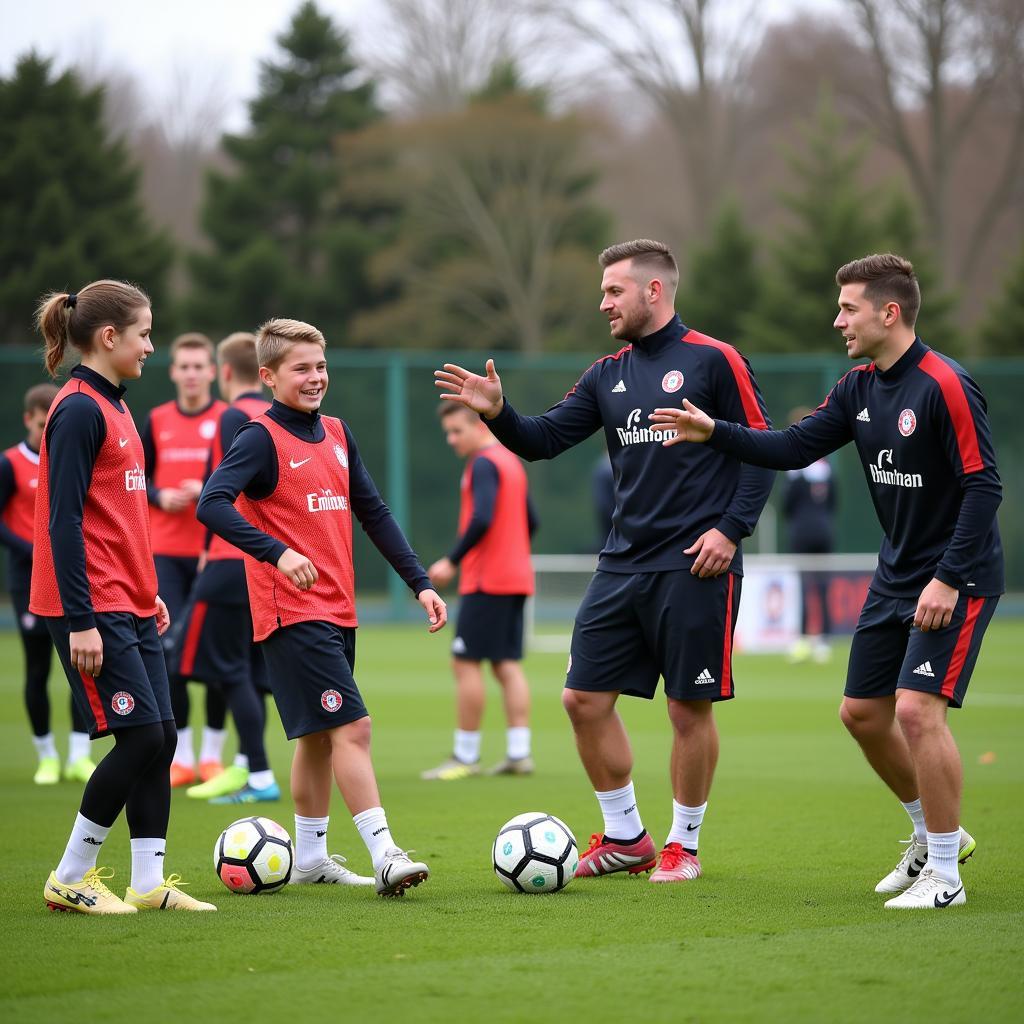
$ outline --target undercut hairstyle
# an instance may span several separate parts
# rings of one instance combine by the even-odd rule
[[[69,343],[84,353],[91,351],[94,333],[107,325],[121,332],[137,321],[140,311],[152,305],[148,295],[139,287],[124,281],[104,279],[87,284],[76,293],[52,292],[43,298],[36,311],[36,324],[44,340],[44,364],[51,377],[56,377],[64,361]]]
[[[667,292],[673,295],[678,285],[679,277],[678,265],[671,249],[664,243],[651,239],[639,239],[615,244],[602,251],[598,259],[600,266],[605,268],[627,259],[632,260],[632,266],[637,272],[637,278],[644,284],[655,278],[661,280]]]
[[[259,383],[259,362],[257,356],[255,335],[247,332],[234,332],[225,338],[218,344],[216,352],[218,364],[230,366],[235,379],[243,383]]]
[[[256,347],[259,366],[272,370],[276,370],[290,348],[297,344],[310,343],[319,345],[322,349],[326,350],[326,341],[323,335],[316,327],[304,322],[290,319],[276,318],[266,322],[258,329],[256,337]]]
[[[172,362],[180,350],[194,350],[201,349],[207,351],[212,363],[214,355],[214,347],[212,342],[206,335],[199,332],[187,332],[176,337],[171,344],[169,350]]]
[[[870,255],[850,262],[840,267],[836,274],[836,283],[841,286],[861,283],[865,285],[864,295],[877,310],[890,301],[899,304],[901,318],[904,324],[912,329],[915,325],[921,304],[920,288],[912,263],[904,257],[890,253]]]
[[[48,412],[59,390],[55,385],[48,383],[42,383],[29,388],[24,395],[24,412],[28,414],[38,411]]]

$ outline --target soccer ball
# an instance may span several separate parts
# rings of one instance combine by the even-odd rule
[[[255,816],[237,820],[228,826],[217,839],[214,851],[214,865],[218,876],[227,888],[236,893],[245,894],[257,894],[273,892],[285,886],[290,878],[293,862],[292,842],[288,833],[282,826],[265,817]]]
[[[558,818],[542,812],[527,812],[512,818],[499,831],[493,846],[493,864],[496,875],[506,886],[518,892],[533,893],[555,892],[564,888],[573,878],[579,860],[576,840],[569,828]]]

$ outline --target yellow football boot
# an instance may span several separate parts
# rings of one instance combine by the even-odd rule
[[[94,868],[89,870],[81,881],[66,884],[59,881],[52,871],[44,888],[44,898],[50,910],[91,914],[133,914],[137,912],[137,908],[126,903],[109,890],[105,882],[114,876],[113,869]]]
[[[95,770],[96,766],[89,756],[83,756],[72,762],[70,761],[65,765],[63,775],[64,779],[70,781],[87,782]]]
[[[60,779],[60,761],[56,758],[45,757],[40,759],[38,765],[33,781],[36,785],[54,785],[58,783]]]
[[[139,894],[129,886],[126,891],[125,902],[134,909],[204,911],[216,911],[216,905],[200,901],[180,890],[179,886],[184,884],[180,875],[171,874],[163,883],[147,893]]]

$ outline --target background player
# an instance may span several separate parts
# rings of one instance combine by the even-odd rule
[[[48,373],[56,376],[69,342],[82,352],[82,360],[54,400],[41,443],[30,610],[45,619],[74,695],[94,737],[113,734],[115,743],[85,784],[80,810],[63,856],[44,886],[44,899],[52,909],[94,914],[128,914],[143,909],[216,910],[178,890],[179,876],[163,874],[170,801],[169,766],[176,739],[163,654],[158,635],[168,628],[167,608],[158,596],[150,539],[143,447],[124,399],[124,381],[140,378],[146,357],[153,352],[150,299],[135,286],[105,279],[88,285],[77,294],[50,294],[39,307],[38,324],[45,341],[45,360]],[[114,872],[96,869],[98,851],[123,808],[131,837],[131,882],[123,902],[106,887]]]
[[[450,554],[432,564],[427,573],[437,588],[447,586],[461,568],[459,586],[460,600],[456,636],[452,644],[452,668],[456,683],[457,719],[452,757],[420,776],[427,780],[452,781],[478,774],[485,693],[481,662],[487,659],[503,691],[507,731],[506,757],[487,773],[521,775],[532,773],[529,720],[530,700],[529,685],[521,667],[525,598],[535,590],[529,543],[538,523],[530,498],[526,473],[519,459],[498,443],[479,416],[459,403],[444,403],[439,414],[446,441],[459,457],[468,460],[460,484],[459,536]]]
[[[8,550],[8,587],[25,657],[24,696],[39,762],[33,781],[41,785],[56,784],[61,776],[59,756],[51,729],[48,684],[53,648],[45,622],[32,614],[28,609],[31,574],[35,501],[38,481],[39,450],[48,411],[58,391],[53,384],[39,384],[29,389],[24,396],[25,440],[0,454],[0,541]],[[90,741],[85,721],[72,698],[68,757],[64,769],[64,778],[86,782],[95,768],[90,756]]]
[[[187,789],[189,798],[210,799],[218,803],[248,803],[280,800],[280,789],[270,768],[264,744],[265,710],[256,683],[267,685],[263,656],[252,640],[253,631],[242,552],[215,534],[210,535],[201,568],[181,622],[172,660],[172,673],[186,680],[194,679],[219,688],[225,697],[239,736],[240,751],[233,764],[207,781]],[[218,467],[241,426],[270,407],[262,392],[254,334],[239,332],[226,337],[217,347],[218,392],[230,403],[220,416],[210,455],[207,477]]]
[[[671,459],[641,419],[669,394],[700,395],[726,417],[764,429],[768,420],[746,361],[733,347],[684,327],[673,307],[679,272],[672,252],[663,243],[644,239],[613,246],[601,253],[603,312],[608,317],[611,335],[625,346],[591,365],[564,399],[541,416],[521,417],[505,399],[491,359],[482,378],[450,363],[435,374],[446,399],[458,401],[484,415],[493,434],[512,451],[528,460],[551,458],[604,427],[616,485],[616,508],[612,529],[576,617],[563,700],[574,729],[578,750],[604,814],[604,834],[594,834],[576,873],[585,876],[653,868],[657,851],[641,820],[632,781],[632,750],[615,702],[621,694],[652,699],[663,676],[674,740],[670,767],[674,797],[672,825],[653,882],[680,882],[699,877],[698,842],[720,748],[712,703],[734,697],[731,657],[742,569],[739,541],[751,533],[770,491],[773,475],[725,457]]]
[[[200,493],[218,420],[227,403],[212,398],[211,389],[216,374],[212,342],[202,333],[185,333],[172,341],[170,375],[177,397],[152,409],[140,430],[146,456],[147,489],[151,506],[152,535],[159,589],[174,623],[180,618],[196,578],[198,562],[206,536],[195,516],[195,505]],[[190,785],[197,780],[196,761],[189,719],[190,709],[187,681],[172,675],[170,681],[178,735],[177,749],[171,768],[172,786]],[[205,781],[220,772],[225,732],[226,704],[217,687],[206,687],[206,720],[199,759],[198,776]],[[166,635],[163,645],[170,661],[177,631]]]
[[[828,554],[834,550],[835,538],[836,485],[831,465],[825,457],[806,466],[786,472],[782,506],[786,529],[788,550],[795,554]],[[828,661],[831,655],[828,639],[831,630],[828,603],[828,574],[815,571],[803,574],[803,589],[801,635],[790,650],[790,660],[797,663],[813,657],[818,663]],[[793,425],[814,411],[800,406],[790,412],[788,423]]]
[[[963,767],[947,721],[947,707],[961,707],[985,632],[1003,588],[1003,556],[996,514],[1002,495],[982,392],[960,365],[926,346],[914,333],[921,297],[911,262],[888,253],[856,260],[838,269],[839,311],[834,324],[843,336],[850,359],[871,359],[846,374],[812,415],[783,432],[754,432],[711,418],[687,401],[685,410],[660,408],[652,415],[656,428],[678,431],[665,445],[697,440],[751,462],[782,468],[805,466],[853,440],[861,457],[873,504],[884,531],[877,569],[853,639],[841,717],[875,771],[898,797],[915,829],[896,868],[878,883],[875,891],[900,894],[885,903],[888,908],[945,908],[966,902],[958,866],[975,851],[975,840],[959,826]]]
[[[276,703],[288,738],[297,740],[290,785],[296,809],[296,862],[291,882],[308,883],[373,884],[374,880],[355,875],[326,853],[332,774],[372,859],[377,893],[392,897],[428,878],[427,864],[413,861],[394,843],[381,802],[370,755],[370,720],[353,677],[356,621],[351,513],[355,514],[369,537],[414,592],[429,616],[431,633],[444,627],[447,612],[363,465],[350,430],[341,420],[318,414],[328,383],[324,337],[315,327],[295,320],[275,319],[264,324],[256,337],[261,379],[275,394],[271,409],[239,429],[231,448],[205,487],[197,511],[202,522],[244,552],[255,639],[261,642]]]

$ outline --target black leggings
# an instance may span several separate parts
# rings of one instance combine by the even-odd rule
[[[24,698],[33,734],[36,738],[44,736],[51,732],[50,717],[51,713],[48,684],[54,646],[48,633],[20,632],[25,659],[25,675]],[[88,734],[89,728],[72,696],[70,702],[72,731]]]
[[[80,811],[84,817],[103,827],[110,828],[124,808],[131,838],[166,838],[169,816],[171,793],[169,770],[176,747],[177,734],[174,722],[165,721],[113,731],[115,745],[99,763],[85,786]]]
[[[170,676],[170,686],[171,702],[177,726],[180,730],[188,726],[191,709],[187,683],[180,675]],[[210,729],[223,730],[226,724],[227,705],[224,697],[219,688],[208,686],[206,690],[205,708],[206,716],[206,724]]]
[[[254,686],[248,681],[243,681],[225,688],[223,692],[234,721],[238,735],[240,751],[248,758],[249,771],[265,771],[269,766],[264,743],[264,730],[266,718],[265,708]]]

